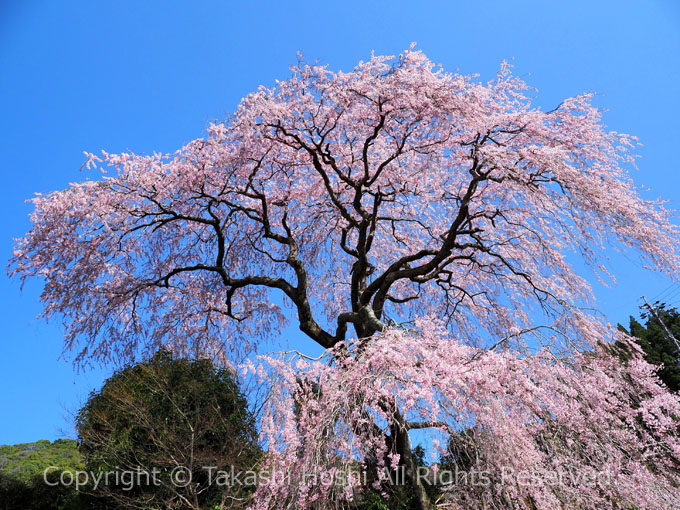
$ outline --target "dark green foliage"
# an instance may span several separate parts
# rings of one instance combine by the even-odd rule
[[[40,470],[29,476],[29,470],[22,465],[19,477],[10,475],[0,469],[0,509],[5,510],[120,510],[108,501],[78,492],[72,486],[60,484],[60,477],[63,471],[51,469],[45,473],[46,468],[52,466],[51,458],[38,468],[38,464],[30,463],[30,470]],[[1,447],[5,453],[13,448],[21,452],[25,451],[26,444]],[[50,442],[45,440],[30,445],[40,444],[40,448],[48,448],[43,445]],[[74,454],[71,444],[68,449]],[[75,444],[74,440],[69,442]]]
[[[0,507],[4,510],[76,510],[80,509],[79,495],[74,489],[60,485],[51,486],[46,483],[41,473],[28,480],[24,478],[20,479],[2,474],[0,476]],[[46,480],[51,483],[58,482],[59,473],[50,472]]]
[[[466,472],[470,470],[474,467],[476,461],[474,448],[475,440],[473,431],[469,429],[465,429],[457,434],[452,434],[449,438],[447,445],[446,453],[441,458],[439,463],[441,469],[451,472]]]
[[[379,490],[372,487],[372,483],[376,480],[377,474],[369,461],[367,485],[359,497],[356,510],[409,510],[417,508],[416,492],[404,475],[403,469],[389,473],[390,480],[384,482]],[[419,445],[411,450],[416,466],[422,470],[423,478],[427,478],[425,471],[429,468],[425,460],[425,449]],[[425,482],[424,487],[431,501],[436,501],[438,494],[439,488],[432,484]]]
[[[646,360],[650,363],[657,365],[664,364],[663,368],[658,373],[661,379],[671,391],[676,392],[680,390],[680,366],[678,362],[680,356],[674,343],[668,336],[659,322],[654,315],[648,311],[642,314],[643,325],[634,318],[630,317],[629,329],[628,333],[635,337],[643,352]],[[656,314],[675,338],[680,338],[680,312],[675,308],[666,309],[665,304],[659,304],[655,309]]]
[[[5,510],[57,510],[102,509],[106,507],[97,504],[95,500],[77,492],[71,487],[59,484],[59,478],[62,471],[74,471],[84,468],[76,440],[59,439],[53,442],[42,440],[32,443],[0,446],[0,509]],[[52,466],[59,468],[49,470],[46,476],[44,471]]]
[[[77,430],[87,470],[95,473],[141,469],[148,473],[157,468],[159,485],[142,480],[132,491],[111,483],[104,486],[105,493],[121,502],[124,508],[143,500],[149,508],[218,508],[227,496],[246,496],[250,488],[209,484],[207,467],[229,471],[233,465],[235,471],[255,469],[260,453],[254,419],[247,407],[247,402],[230,372],[219,368],[207,360],[174,359],[168,352],[160,351],[148,361],[124,368],[106,381],[100,392],[93,392],[77,417]],[[191,470],[193,483],[186,487],[177,487],[170,479],[171,469],[181,465]]]

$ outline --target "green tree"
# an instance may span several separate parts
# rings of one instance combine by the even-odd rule
[[[217,470],[238,472],[255,468],[259,457],[255,421],[232,374],[207,360],[175,359],[169,352],[161,351],[147,361],[120,370],[107,380],[100,391],[92,393],[77,417],[77,431],[87,469],[96,473],[131,472],[151,473],[151,475],[134,475],[132,483],[112,478],[98,487],[98,491],[117,501],[124,508],[222,509],[242,507],[250,488],[216,481]],[[173,470],[183,469],[182,479],[173,478]],[[189,472],[192,482],[185,485]]]
[[[646,311],[640,315],[644,325],[631,316],[629,322],[629,330],[624,330],[634,337],[644,353],[646,361],[656,365],[663,365],[662,369],[658,372],[659,376],[671,391],[678,392],[680,388],[680,355],[674,341],[670,338],[666,330],[676,338],[680,338],[680,313],[674,306],[667,309],[665,303],[654,303],[654,313]],[[663,322],[664,328],[659,321]]]
[[[58,439],[53,442],[41,440],[35,442],[0,446],[0,509],[5,510],[103,510],[111,508],[104,501],[79,492],[72,485],[62,484],[60,480],[62,473],[73,473],[84,468],[77,441],[69,439]]]
[[[45,469],[51,466],[55,466],[62,470],[71,471],[82,469],[83,465],[78,449],[78,445],[75,440],[67,439],[58,439],[53,442],[46,440],[40,440],[36,442],[0,446],[0,470],[6,477],[15,478],[24,482],[29,482],[36,476],[41,476]]]

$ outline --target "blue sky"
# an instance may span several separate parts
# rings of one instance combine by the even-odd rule
[[[82,151],[170,151],[203,134],[208,122],[234,110],[240,98],[260,85],[286,78],[298,51],[335,69],[347,70],[374,50],[380,54],[398,54],[413,41],[444,69],[491,78],[503,59],[512,59],[516,73],[537,89],[540,106],[555,106],[565,97],[588,91],[600,93],[596,104],[608,110],[604,119],[610,129],[637,135],[643,144],[636,180],[647,197],[663,196],[673,208],[680,209],[680,175],[677,155],[680,108],[680,3],[671,0],[639,2],[618,1],[582,2],[507,1],[465,2],[336,2],[120,1],[116,2],[5,0],[0,7],[0,166],[2,173],[0,239],[0,260],[10,258],[13,241],[29,228],[30,205],[23,202],[35,192],[47,192],[81,179]],[[77,373],[68,360],[59,359],[63,339],[59,324],[38,321],[40,284],[32,281],[23,291],[2,272],[0,280],[0,445],[73,435],[70,416],[112,370],[108,367]],[[654,297],[664,292],[680,303],[680,287],[642,269],[633,257],[615,256],[611,266],[620,284],[614,289],[596,288],[600,308],[614,321],[624,321],[636,311],[640,294]]]

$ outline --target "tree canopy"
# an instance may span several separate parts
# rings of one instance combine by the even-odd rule
[[[348,72],[332,72],[323,66],[298,63],[289,79],[247,95],[231,118],[210,125],[207,136],[190,142],[173,154],[87,154],[86,167],[100,167],[104,175],[34,199],[33,228],[17,243],[11,272],[44,279],[45,315],[64,319],[67,346],[81,362],[115,360],[167,345],[178,352],[209,353],[225,363],[237,363],[293,319],[310,339],[326,349],[321,360],[270,358],[244,364],[270,389],[261,420],[267,467],[292,474],[285,482],[258,487],[252,508],[302,508],[353,497],[355,486],[327,485],[307,475],[333,475],[346,462],[371,456],[392,469],[402,466],[418,495],[417,509],[432,507],[416,478],[408,431],[424,429],[435,438],[465,429],[473,432],[479,468],[498,476],[504,467],[535,473],[540,482],[560,468],[589,476],[610,471],[615,484],[589,488],[580,476],[554,484],[508,481],[500,493],[480,488],[475,503],[536,508],[626,506],[669,509],[678,505],[676,464],[647,470],[648,457],[680,451],[672,416],[680,413],[680,402],[655,381],[653,368],[637,357],[627,362],[628,377],[598,343],[626,337],[591,311],[591,288],[567,261],[580,254],[599,276],[605,275],[603,247],[635,248],[649,265],[674,277],[680,268],[677,231],[662,204],[641,199],[627,173],[634,164],[635,138],[606,130],[591,94],[568,98],[548,112],[532,104],[531,89],[504,66],[490,83],[445,72],[412,48],[397,57],[373,56]],[[469,491],[452,492],[451,501],[469,504]]]
[[[229,370],[216,367],[208,360],[175,359],[166,351],[160,351],[147,361],[130,366],[117,372],[105,382],[100,391],[93,392],[78,414],[76,423],[80,448],[86,468],[93,473],[141,470],[147,474],[158,468],[157,484],[146,478],[131,488],[108,483],[99,485],[99,492],[120,503],[122,508],[168,508],[205,509],[244,508],[243,500],[250,490],[246,486],[218,484],[215,479],[217,471],[234,472],[256,469],[260,454],[254,420],[245,399]],[[172,469],[188,470],[191,484],[182,478],[179,485],[172,477]]]

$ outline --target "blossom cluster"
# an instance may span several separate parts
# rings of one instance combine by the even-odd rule
[[[395,452],[387,450],[385,438],[397,414],[405,418],[402,425],[427,426],[435,439],[431,461],[447,453],[448,438],[456,440],[474,464],[459,467],[468,472],[485,473],[489,483],[454,485],[447,490],[447,498],[464,508],[512,502],[520,507],[544,509],[566,508],[599,509],[614,505],[644,509],[671,509],[680,506],[678,487],[680,462],[680,398],[668,392],[655,376],[655,369],[636,354],[626,363],[607,344],[564,358],[543,349],[531,355],[510,351],[480,350],[461,344],[433,319],[422,319],[411,332],[392,328],[367,342],[355,341],[333,349],[331,362],[299,360],[292,364],[272,357],[261,358],[258,375],[270,384],[271,395],[262,422],[263,439],[269,447],[266,467],[292,473],[317,473],[319,477],[305,477],[259,491],[257,508],[308,507],[313,502],[355,498],[364,486],[345,484],[340,492],[314,481],[352,463],[362,466],[369,457],[388,470],[397,468],[399,459]],[[554,473],[570,473],[555,482]],[[529,472],[534,483],[525,483]]]

